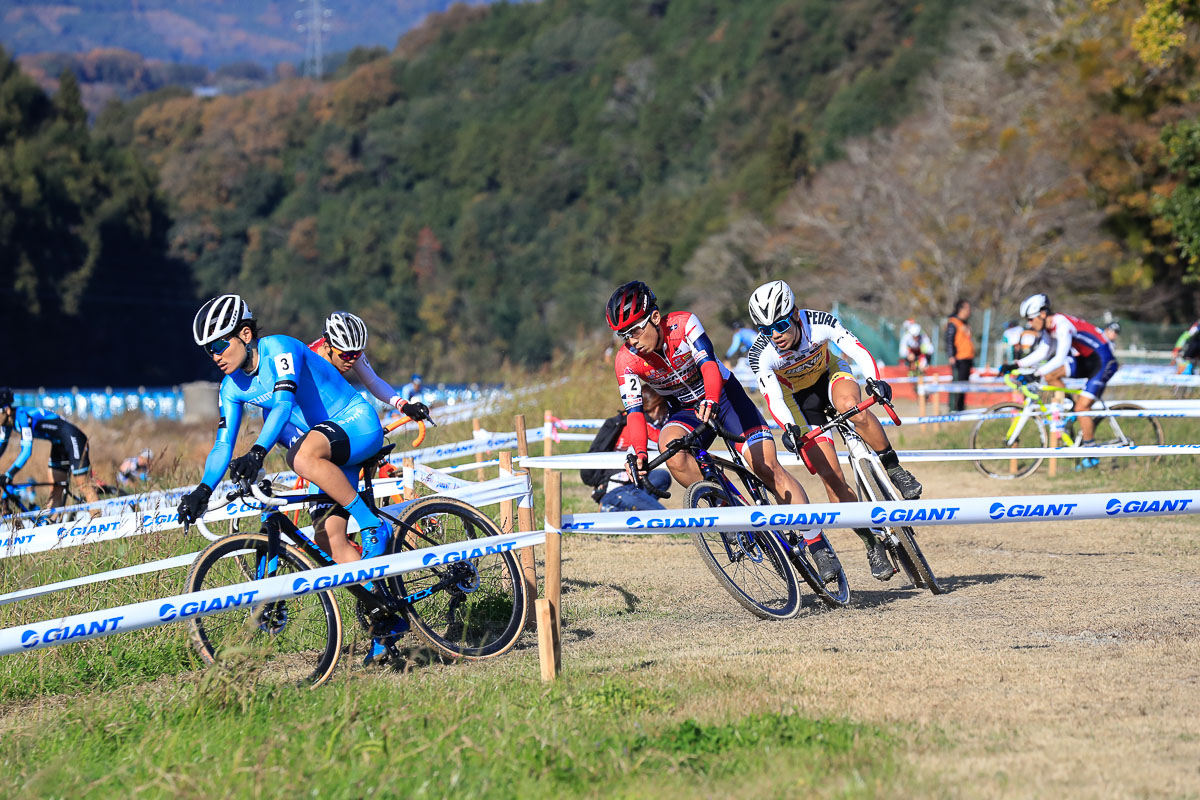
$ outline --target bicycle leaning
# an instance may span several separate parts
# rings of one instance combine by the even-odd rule
[[[995,404],[984,412],[985,418],[978,421],[972,430],[969,443],[970,449],[1005,449],[1049,446],[1049,433],[1055,425],[1061,425],[1061,443],[1068,447],[1078,446],[1076,414],[1068,408],[1042,401],[1042,392],[1081,393],[1079,388],[1053,386],[1037,382],[1031,375],[1017,372],[1004,376],[1004,383],[1023,398],[1021,402],[1008,401]],[[1114,416],[1103,413],[1111,411],[1146,411],[1140,404],[1126,402],[1106,405],[1101,398],[1096,398],[1094,409],[1097,413],[1095,437],[1095,446],[1163,445],[1165,441],[1161,424],[1153,417]],[[1033,474],[1043,461],[1043,457],[1024,457],[1004,460],[978,460],[973,463],[981,473],[997,479],[1017,479]],[[1150,457],[1150,464],[1159,461],[1162,456]],[[993,415],[1005,415],[998,419],[987,419]]]
[[[332,588],[340,587],[355,598],[355,618],[370,637],[387,637],[388,663],[401,664],[402,656],[391,638],[410,626],[440,657],[478,661],[505,653],[515,645],[524,628],[529,602],[514,553],[502,552],[427,567],[390,578],[374,578],[369,585],[351,582],[372,579],[379,571],[355,561],[343,564],[346,572],[327,584],[295,597],[190,620],[190,635],[202,659],[209,664],[223,655],[245,649],[256,657],[265,657],[290,682],[317,687],[330,678],[341,656],[344,622]],[[269,482],[244,482],[209,505],[209,511],[234,501],[255,502],[264,510],[261,531],[235,532],[212,543],[200,553],[187,574],[185,591],[192,592],[294,573],[298,584],[304,571],[335,565],[332,559],[280,509],[290,503],[332,502],[323,494],[275,495]],[[502,533],[490,518],[463,501],[434,495],[381,509],[376,506],[371,479],[377,467],[394,445],[388,445],[363,465],[364,489],[359,493],[391,530],[386,552],[390,554],[498,535]]]
[[[786,619],[796,616],[802,605],[799,578],[803,578],[815,594],[828,606],[845,606],[850,600],[849,584],[836,554],[824,533],[820,534],[821,546],[828,547],[837,569],[836,577],[830,586],[823,581],[803,535],[790,527],[778,530],[750,530],[731,532],[704,530],[693,531],[691,537],[705,564],[719,582],[746,610],[763,619]],[[689,451],[696,460],[704,479],[687,487],[684,503],[689,508],[718,508],[773,504],[764,484],[744,463],[733,445],[746,440],[726,430],[711,417],[708,422],[667,445],[661,453],[643,468],[648,473],[680,452]],[[730,453],[729,459],[713,455],[699,441],[709,429],[726,442]],[[660,497],[670,496],[637,479],[633,454],[629,456],[630,471],[639,487]],[[741,490],[729,477],[732,473],[742,485]]]
[[[829,422],[822,426],[813,428],[801,436],[798,448],[805,466],[815,474],[815,470],[807,454],[807,448],[825,431],[836,430],[847,449],[851,469],[854,474],[860,501],[891,502],[903,499],[890,480],[878,454],[862,440],[850,422],[851,418],[878,403],[882,404],[896,426],[902,424],[890,403],[874,395],[855,406],[840,414],[835,414],[832,407],[825,412]],[[902,570],[916,588],[925,588],[935,594],[941,594],[947,591],[937,580],[916,540],[914,531],[910,526],[884,524],[869,529],[886,548],[895,573]]]

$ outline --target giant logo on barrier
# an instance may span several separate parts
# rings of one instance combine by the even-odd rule
[[[124,616],[115,617],[64,627],[54,627],[47,629],[42,633],[35,629],[30,629],[22,633],[20,639],[22,648],[31,648],[36,646],[40,643],[64,642],[73,639],[108,632],[116,631]]]
[[[717,521],[717,516],[697,516],[675,519],[655,517],[649,517],[644,520],[634,515],[626,520],[626,527],[633,529],[701,528],[714,526]]]
[[[1105,513],[1110,516],[1121,514],[1176,513],[1186,511],[1193,498],[1182,498],[1171,500],[1130,500],[1123,503],[1119,498],[1112,498],[1106,503]]]
[[[1078,507],[1078,503],[1064,503],[1028,504],[1018,503],[1007,506],[999,502],[994,502],[989,509],[989,517],[994,520],[1005,518],[1058,518],[1071,516],[1074,509]]]
[[[205,613],[238,607],[252,603],[258,594],[258,589],[219,597],[208,600],[187,602],[178,607],[169,602],[163,604],[158,611],[159,619],[165,623],[177,619],[184,619]]]
[[[909,508],[899,508],[889,511],[881,507],[877,506],[872,509],[870,517],[872,523],[878,525],[888,522],[897,523],[905,523],[927,521],[938,521],[953,520],[961,507],[938,507],[913,509]]]
[[[299,596],[309,592],[335,588],[342,585],[365,582],[383,577],[387,567],[386,563],[369,569],[349,570],[345,572],[312,580],[302,577],[295,579],[292,588]]]
[[[497,545],[488,545],[482,548],[478,547],[450,552],[440,556],[435,553],[430,553],[424,556],[422,563],[426,566],[440,564],[444,564],[479,558],[488,555],[492,555],[510,551],[514,548],[514,542],[505,542]]]
[[[840,511],[816,512],[776,513],[769,516],[759,511],[753,511],[750,518],[751,524],[756,527],[763,527],[768,524],[773,527],[798,527],[805,528],[835,523],[841,513]]]

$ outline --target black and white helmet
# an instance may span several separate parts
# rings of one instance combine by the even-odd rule
[[[253,319],[252,311],[238,294],[224,294],[211,299],[202,305],[194,318],[193,327],[194,340],[197,345],[204,346],[230,335],[245,321]]]
[[[366,344],[368,335],[367,328],[363,320],[355,315],[345,311],[335,311],[326,319],[324,333],[326,342],[336,349],[343,351],[360,351],[364,349]]]
[[[761,326],[770,325],[790,315],[795,308],[795,297],[793,291],[787,283],[781,280],[777,280],[761,285],[751,295],[749,301],[749,311],[753,324]]]
[[[1040,293],[1032,295],[1024,300],[1020,306],[1020,313],[1022,317],[1029,319],[1037,315],[1042,311],[1050,309],[1050,303],[1046,295]]]

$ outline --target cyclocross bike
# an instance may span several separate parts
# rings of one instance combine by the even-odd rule
[[[821,541],[834,555],[838,570],[834,587],[823,583],[801,530],[754,530],[722,532],[704,530],[691,533],[691,537],[705,564],[723,587],[748,611],[762,619],[786,619],[796,616],[801,606],[799,575],[822,601],[831,606],[845,606],[850,598],[849,584],[828,538],[822,532]],[[688,508],[771,505],[772,501],[763,483],[744,463],[733,444],[745,442],[745,438],[727,431],[713,418],[708,422],[670,443],[645,468],[647,473],[680,452],[688,451],[696,460],[704,479],[687,487],[684,502]],[[730,459],[713,455],[698,441],[709,429],[727,443]],[[670,496],[639,480],[640,488],[661,497]],[[734,475],[742,485],[740,490],[728,476]]]
[[[999,419],[981,419],[973,426],[969,446],[973,449],[999,449],[1049,446],[1049,425],[1062,424],[1061,439],[1063,446],[1079,446],[1076,416],[1070,409],[1054,403],[1047,404],[1042,399],[1042,392],[1063,392],[1068,395],[1081,393],[1082,389],[1047,385],[1035,381],[1031,375],[1016,373],[1004,376],[1005,385],[1024,397],[1022,402],[1001,402],[986,409],[985,415],[1006,415]],[[1096,416],[1095,446],[1163,445],[1165,441],[1161,424],[1154,417]],[[1044,459],[1039,456],[1003,460],[978,460],[973,463],[981,473],[997,479],[1014,479],[1026,477],[1038,468]],[[1098,397],[1092,410],[1099,412],[1110,411],[1145,411],[1143,407],[1135,403],[1123,402],[1108,406]],[[1159,461],[1161,456],[1149,458],[1151,463]]]
[[[384,638],[407,622],[442,658],[479,660],[503,654],[515,645],[524,628],[529,603],[516,559],[509,551],[424,568],[398,576],[374,580],[371,591],[359,583],[342,587],[356,599],[355,617],[369,636]],[[270,660],[273,669],[287,681],[317,687],[330,678],[342,653],[343,618],[331,588],[190,620],[190,634],[202,659],[208,664],[225,654],[247,653]],[[270,483],[245,481],[210,506],[210,510],[234,501],[256,501],[264,510],[260,531],[233,533],[210,544],[198,556],[187,574],[185,591],[193,592],[286,574],[295,574],[335,564],[329,556],[279,508],[290,502],[333,502],[324,494],[272,495]],[[382,509],[376,508],[370,476],[394,445],[389,445],[364,463],[365,489],[359,493],[378,516],[391,526],[386,552],[396,553],[501,534],[493,520],[466,502],[434,495]],[[394,644],[388,644],[389,663],[399,664],[403,658]],[[348,577],[362,578],[355,561],[344,565]]]
[[[825,411],[828,421],[824,426],[813,428],[803,435],[798,445],[803,462],[810,472],[815,472],[806,450],[825,430],[836,430],[843,442],[849,455],[849,464],[854,474],[860,501],[899,501],[903,498],[890,481],[878,455],[862,439],[851,424],[851,418],[878,403],[882,404],[896,426],[902,424],[890,403],[876,396],[871,397],[839,415],[831,407]],[[873,535],[886,546],[894,571],[902,570],[915,587],[928,589],[936,595],[947,591],[938,582],[915,538],[915,533],[910,526],[884,526],[870,528]]]
[[[0,486],[0,524],[15,529],[33,527],[62,520],[63,515],[70,515],[71,519],[86,520],[90,518],[89,512],[81,507],[87,505],[87,501],[74,490],[69,482],[30,482]],[[36,488],[47,488],[57,486],[64,488],[64,505],[52,508],[42,508],[33,497],[32,490]],[[97,482],[96,487],[99,498],[113,497],[121,494],[113,487]]]

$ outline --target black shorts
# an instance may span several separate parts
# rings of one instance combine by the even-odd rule
[[[1200,332],[1190,337],[1185,343],[1182,349],[1182,357],[1189,361],[1200,360]]]
[[[73,475],[82,475],[90,471],[89,447],[87,437],[78,428],[64,421],[59,421],[56,426],[58,435],[50,440],[51,445],[48,465],[52,470],[63,471],[69,470]],[[42,430],[47,427],[43,423]]]

